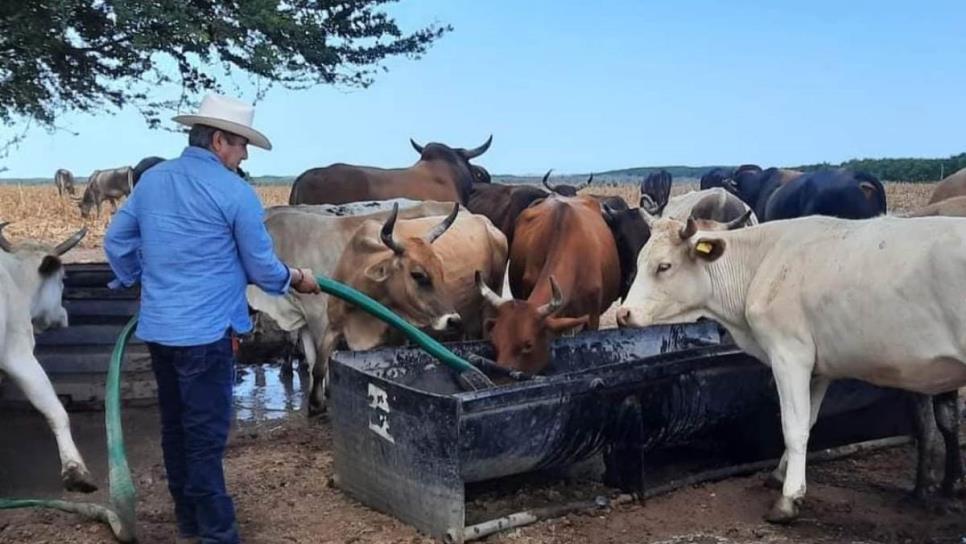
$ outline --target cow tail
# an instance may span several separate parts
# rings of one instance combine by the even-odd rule
[[[887,200],[884,186],[878,178],[866,172],[855,172],[855,178],[861,182],[867,182],[873,184],[876,188],[877,204],[882,214],[886,214],[888,210],[887,207]]]

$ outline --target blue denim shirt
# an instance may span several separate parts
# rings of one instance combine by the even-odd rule
[[[275,255],[271,239],[264,226],[264,210],[252,187],[222,164],[214,154],[203,148],[187,147],[179,158],[160,163],[144,173],[131,195],[112,220],[104,240],[105,253],[116,278],[111,287],[129,286],[141,281],[140,315],[136,333],[142,340],[172,346],[187,346],[211,343],[223,337],[228,327],[241,334],[251,330],[245,294],[246,285],[253,283],[270,294],[281,295],[289,289],[289,270]]]

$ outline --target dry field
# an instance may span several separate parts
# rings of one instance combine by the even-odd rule
[[[0,221],[10,222],[3,232],[13,242],[27,238],[49,243],[57,243],[83,226],[88,226],[89,233],[79,246],[82,250],[79,255],[98,256],[100,252],[92,251],[102,247],[103,236],[111,217],[111,206],[106,201],[103,205],[101,217],[84,220],[80,215],[78,206],[69,199],[59,197],[53,185],[44,186],[22,185],[0,185]],[[932,192],[934,184],[886,183],[890,211],[900,212],[910,210],[925,204]],[[290,187],[286,185],[258,186],[256,189],[265,207],[287,204]],[[594,186],[588,191],[597,194],[619,195],[636,207],[640,193],[635,185],[620,186]],[[676,183],[672,191],[672,196],[698,188],[695,183]],[[78,194],[82,194],[83,186],[78,188]]]

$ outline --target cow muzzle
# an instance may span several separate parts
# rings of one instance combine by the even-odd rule
[[[60,307],[59,311],[52,315],[44,315],[33,318],[32,323],[35,333],[44,332],[42,331],[62,328],[66,328],[68,325],[68,316],[66,310]]]
[[[449,313],[443,315],[434,321],[432,325],[433,330],[437,331],[456,332],[461,331],[463,326],[461,316],[456,313]]]
[[[629,307],[622,306],[618,308],[616,315],[616,320],[619,328],[626,328],[641,327],[645,326],[639,310],[636,310]]]

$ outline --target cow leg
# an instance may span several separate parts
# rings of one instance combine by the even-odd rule
[[[936,422],[945,443],[945,473],[942,484],[942,491],[945,496],[950,497],[966,492],[966,480],[964,480],[964,468],[959,445],[959,434],[960,420],[958,390],[948,392],[933,396],[933,402]]]
[[[934,412],[932,399],[929,395],[909,392],[909,403],[912,414],[913,429],[917,445],[917,451],[918,455],[915,486],[912,495],[916,499],[924,499],[935,490],[939,478],[935,461],[934,446],[938,441],[935,424],[937,417]]]
[[[18,386],[35,408],[44,415],[56,439],[62,468],[61,473],[63,484],[66,490],[88,493],[95,491],[97,488],[72,438],[68,415],[57,397],[49,378],[33,354],[29,347],[21,346],[18,353],[10,357],[3,369]]]
[[[820,409],[820,407],[831,381],[825,377],[814,376],[811,381],[810,392],[810,409],[809,432],[817,420]],[[780,490],[783,486],[785,474],[787,466],[788,454],[786,449],[781,458],[777,467],[766,481],[766,486]]]
[[[328,326],[318,347],[316,360],[310,367],[309,416],[319,415],[325,412],[327,391],[328,360],[335,346],[339,335]]]
[[[774,523],[789,523],[798,517],[798,509],[796,502],[805,496],[806,491],[805,468],[811,409],[810,402],[810,384],[814,360],[812,356],[805,357],[794,348],[806,346],[786,346],[780,351],[769,353],[769,357],[776,383],[780,402],[782,427],[787,459],[782,494],[765,517],[767,521]]]

